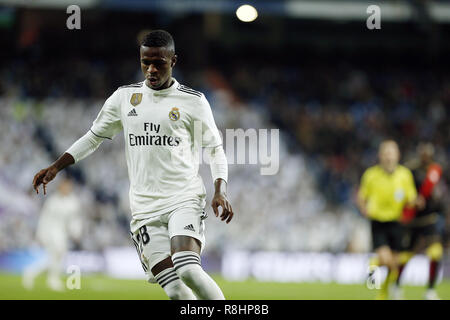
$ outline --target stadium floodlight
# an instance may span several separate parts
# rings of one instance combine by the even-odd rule
[[[258,13],[255,7],[254,7],[250,5],[246,4],[241,6],[236,10],[236,15],[238,19],[244,22],[251,22],[255,20],[258,16]]]

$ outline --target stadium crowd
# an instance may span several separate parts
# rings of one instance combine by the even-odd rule
[[[368,222],[357,213],[353,199],[362,171],[375,162],[378,143],[386,137],[392,137],[399,142],[404,159],[412,158],[418,141],[429,140],[435,144],[438,159],[444,167],[447,180],[450,176],[444,160],[450,156],[450,128],[447,117],[450,100],[450,79],[407,69],[391,69],[382,72],[353,66],[263,67],[237,64],[226,74],[219,68],[209,68],[202,72],[190,72],[180,69],[174,75],[178,80],[204,92],[211,104],[217,125],[222,133],[228,128],[280,128],[279,173],[272,176],[260,175],[260,165],[229,165],[229,194],[236,216],[229,226],[222,225],[208,207],[207,234],[207,251],[223,252],[228,249],[350,252],[367,252],[370,248],[370,232]],[[23,63],[14,63],[0,70],[0,168],[0,251],[28,247],[32,239],[42,199],[31,192],[31,180],[36,170],[49,164],[74,141],[88,130],[103,102],[114,89],[114,85],[141,81],[139,73],[131,63],[123,63],[116,69],[103,64],[73,60],[73,72],[65,75],[54,63],[49,72],[39,72],[47,67],[42,64],[33,69]],[[77,189],[85,207],[85,236],[81,245],[84,250],[101,250],[106,246],[129,245],[128,230],[129,213],[128,200],[128,183],[122,137],[118,136],[111,142],[104,142],[98,151],[76,166],[72,173],[80,183]],[[213,190],[208,165],[203,164],[200,169],[210,200]]]

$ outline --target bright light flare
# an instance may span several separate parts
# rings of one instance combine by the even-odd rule
[[[251,22],[255,20],[258,16],[258,12],[257,11],[253,6],[249,5],[246,4],[239,7],[236,11],[236,15],[238,19],[244,22]]]

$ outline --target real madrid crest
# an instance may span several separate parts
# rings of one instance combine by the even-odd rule
[[[176,107],[173,107],[171,111],[169,112],[169,116],[170,120],[175,121],[179,119],[180,118],[180,114],[178,110],[180,110]]]
[[[140,93],[133,93],[131,97],[130,102],[133,106],[136,106],[141,103],[142,99],[142,95],[144,94]]]

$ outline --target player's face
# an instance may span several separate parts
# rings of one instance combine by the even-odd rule
[[[170,50],[164,47],[152,47],[140,46],[140,56],[141,68],[146,80],[146,85],[155,90],[160,90],[169,87],[172,74],[172,69],[176,62],[176,55]]]
[[[68,180],[63,180],[59,186],[58,188],[60,193],[63,195],[67,195],[71,193],[73,188],[73,187],[72,183]]]
[[[390,172],[393,172],[398,164],[400,156],[400,153],[398,147],[395,143],[384,143],[380,148],[379,153],[379,157],[381,166],[386,170]]]
[[[434,153],[434,149],[432,145],[428,144],[423,144],[418,146],[418,151],[421,161],[425,164],[429,164],[428,163],[432,162],[433,157]]]

